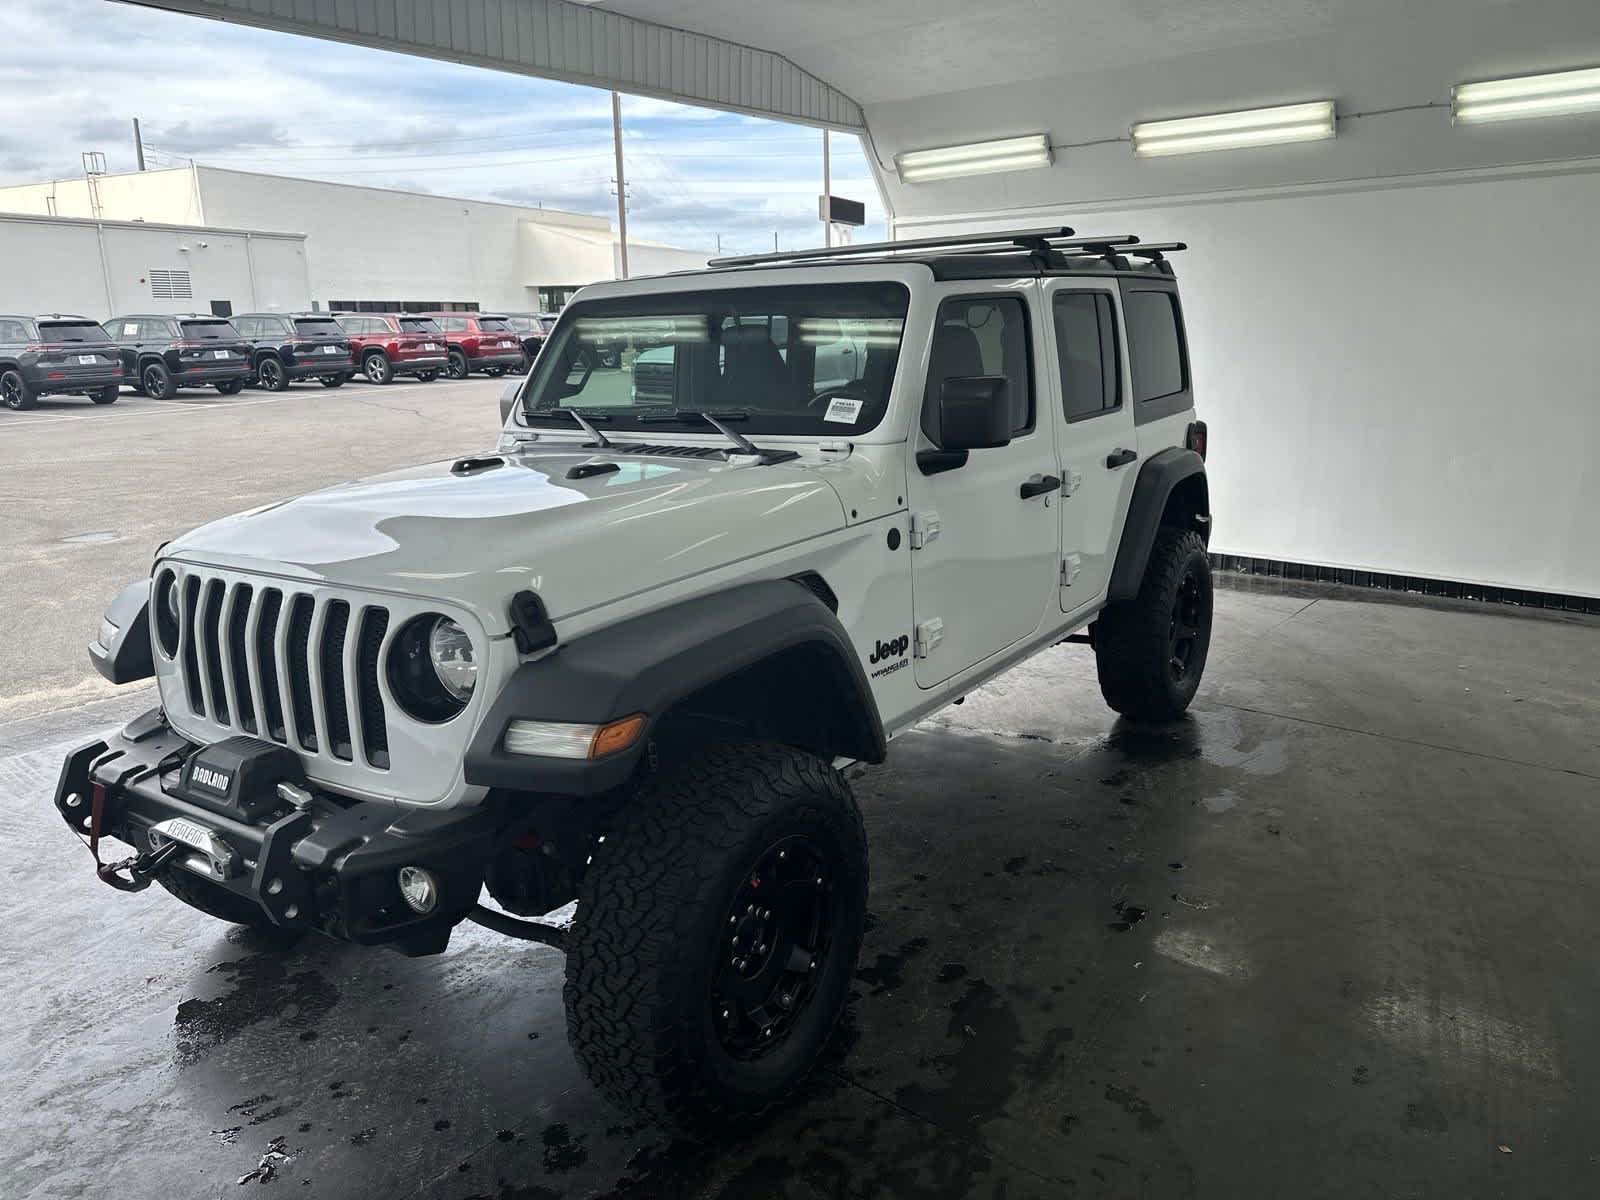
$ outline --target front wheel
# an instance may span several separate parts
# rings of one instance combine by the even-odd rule
[[[468,365],[464,354],[457,350],[451,350],[448,359],[447,373],[452,380],[462,380],[467,378],[469,373]]]
[[[692,765],[646,785],[599,847],[585,876],[568,950],[564,995],[569,1041],[586,1075],[613,1105],[692,1138],[759,1116],[794,1093],[819,1058],[842,1010],[861,944],[867,896],[867,849],[861,814],[842,775],[818,757],[781,746],[742,743],[705,751]]]
[[[392,365],[386,355],[380,352],[374,352],[365,357],[362,364],[363,374],[368,381],[375,384],[388,384],[392,382],[394,375]]]
[[[1099,683],[1107,705],[1132,720],[1155,722],[1175,720],[1187,709],[1199,685],[1207,657],[1212,624],[1213,590],[1205,543],[1195,531],[1163,525],[1155,540],[1137,597],[1109,605],[1096,622],[1093,633]]]

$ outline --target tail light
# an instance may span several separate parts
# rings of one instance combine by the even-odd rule
[[[1188,449],[1192,450],[1205,460],[1208,447],[1208,436],[1206,423],[1202,421],[1195,421],[1188,425],[1186,434],[1185,443]]]

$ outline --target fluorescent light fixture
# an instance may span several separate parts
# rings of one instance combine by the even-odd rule
[[[1465,124],[1566,115],[1600,110],[1600,67],[1515,78],[1458,84],[1452,90],[1452,115],[1454,123]]]
[[[1290,105],[1135,124],[1131,132],[1134,153],[1141,157],[1172,155],[1331,139],[1336,135],[1335,104],[1331,99]]]
[[[1011,171],[1050,166],[1052,159],[1048,138],[1044,133],[982,142],[905,152],[895,155],[895,163],[902,183],[924,182],[970,175]]]

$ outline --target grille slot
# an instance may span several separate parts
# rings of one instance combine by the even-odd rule
[[[390,762],[384,694],[380,686],[382,648],[391,621],[388,608],[379,605],[361,606],[343,598],[258,585],[207,571],[181,572],[177,580],[179,611],[175,682],[193,714],[224,729],[266,738],[318,757],[387,770]]]
[[[258,727],[248,668],[246,632],[254,591],[250,585],[239,585],[231,593],[228,620],[228,651],[227,656],[228,676],[240,725],[245,731],[254,734],[258,732]]]
[[[308,655],[314,604],[312,597],[298,594],[291,603],[288,627],[288,652],[290,695],[295,728],[300,746],[308,751],[316,751],[318,747],[317,731],[310,684]]]
[[[368,762],[375,767],[386,770],[390,766],[386,721],[379,682],[380,652],[389,622],[389,614],[384,608],[368,607],[363,612],[359,635],[358,658],[358,674],[363,747]]]
[[[319,663],[325,719],[331,753],[336,757],[348,761],[353,759],[343,667],[346,635],[350,616],[350,605],[342,600],[334,600],[327,607],[319,649]]]
[[[254,663],[259,673],[263,712],[267,736],[280,743],[287,743],[280,684],[275,652],[276,634],[282,603],[282,593],[275,588],[263,589],[254,646]]]

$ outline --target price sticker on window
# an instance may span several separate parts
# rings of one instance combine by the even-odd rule
[[[830,401],[824,416],[824,421],[838,423],[854,423],[858,418],[863,405],[861,400],[842,397],[836,397]]]

